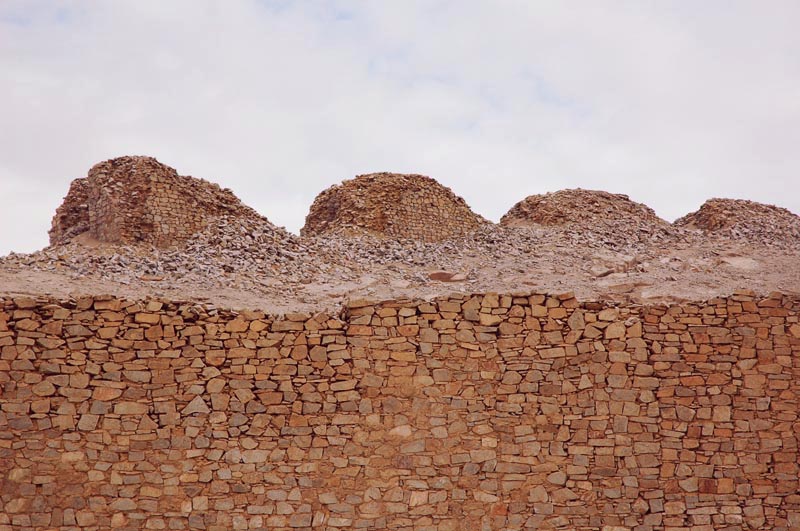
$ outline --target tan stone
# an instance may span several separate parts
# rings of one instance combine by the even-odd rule
[[[114,405],[114,413],[120,415],[141,415],[147,413],[149,408],[147,404],[140,403],[134,402],[120,402]]]
[[[503,321],[502,317],[498,315],[489,314],[485,313],[480,313],[480,324],[483,326],[496,326]]]
[[[32,390],[35,395],[40,396],[52,396],[56,391],[55,386],[49,381],[45,380],[33,386]]]
[[[135,314],[135,322],[139,323],[154,324],[158,324],[161,318],[159,314],[151,313],[140,312]]]
[[[115,399],[122,395],[122,390],[120,389],[108,387],[95,387],[92,393],[92,399],[96,400],[105,401],[110,401]]]
[[[605,328],[604,335],[605,339],[624,339],[626,330],[624,323],[618,322],[612,322]]]
[[[181,415],[190,415],[196,413],[206,414],[211,411],[203,399],[199,394],[191,400],[181,411]]]

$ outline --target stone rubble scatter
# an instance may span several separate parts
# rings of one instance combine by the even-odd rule
[[[0,281],[13,293],[31,293],[31,282],[55,296],[94,291],[93,283],[101,283],[107,292],[136,296],[149,295],[192,298],[280,311],[288,307],[333,308],[352,295],[381,299],[438,296],[454,291],[513,291],[523,286],[547,290],[573,290],[582,297],[651,302],[716,296],[745,285],[764,293],[773,290],[800,292],[800,236],[797,216],[783,209],[744,201],[711,201],[699,211],[672,225],[658,218],[652,210],[621,195],[582,190],[569,190],[528,198],[516,204],[497,226],[472,213],[462,199],[430,178],[417,175],[369,174],[323,191],[311,207],[302,238],[291,234],[242,204],[231,192],[199,179],[179,176],[176,171],[149,157],[124,157],[97,164],[85,178],[75,180],[53,220],[52,247],[27,255],[14,254],[0,258]]]

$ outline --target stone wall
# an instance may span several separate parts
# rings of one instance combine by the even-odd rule
[[[745,291],[727,298],[669,307],[613,307],[575,300],[571,295],[477,295],[430,302],[353,303],[338,316],[290,314],[278,320],[255,311],[232,312],[178,302],[134,302],[101,297],[65,301],[0,298],[0,531],[39,529],[329,529],[470,530],[498,529],[687,530],[800,529],[798,458],[800,370],[800,300],[777,294],[763,299]]]
[[[51,245],[62,244],[83,233],[102,242],[121,244],[147,244],[165,248],[179,244],[203,229],[211,218],[226,215],[247,218],[260,217],[256,212],[242,204],[232,192],[207,181],[177,174],[175,170],[150,157],[118,157],[95,165],[86,177],[73,181],[68,194],[54,216],[50,236]]]
[[[430,177],[412,174],[374,173],[360,176],[329,188],[318,195],[310,209],[301,233],[305,236],[310,236],[334,233],[344,234],[365,232],[376,236],[398,239],[413,239],[432,242],[455,238],[469,234],[489,222],[473,212],[463,199]]]
[[[49,233],[51,244],[66,243],[73,238],[90,230],[89,198],[90,190],[88,179],[84,178],[79,178],[72,181],[67,195],[64,201],[57,209],[52,221],[52,227]]]

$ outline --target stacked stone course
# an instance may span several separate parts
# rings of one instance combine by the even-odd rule
[[[360,176],[331,187],[319,194],[311,206],[301,233],[305,236],[331,234],[366,233],[381,237],[418,240],[433,242],[465,236],[489,222],[472,211],[463,199],[430,177],[414,174],[375,173]]]
[[[118,244],[147,244],[162,248],[172,247],[183,242],[206,227],[210,220],[223,216],[245,219],[264,219],[252,209],[242,204],[232,192],[207,181],[177,174],[175,170],[150,157],[132,156],[113,159],[94,165],[87,177],[74,180],[67,196],[54,217],[50,234],[50,245],[64,244],[83,232],[102,242]]]
[[[67,195],[64,202],[58,207],[52,221],[52,227],[49,232],[51,244],[64,243],[79,235],[90,231],[89,208],[90,185],[86,178],[80,178],[72,181]]]
[[[255,311],[230,312],[188,303],[90,297],[73,300],[0,298],[0,531],[39,529],[394,529],[407,530],[566,529],[606,531],[800,529],[798,458],[800,371],[800,299],[777,294],[762,299],[744,290],[730,297],[679,306],[613,307],[564,295],[523,294],[454,296],[434,301],[352,302],[339,316],[288,314],[280,319]]]

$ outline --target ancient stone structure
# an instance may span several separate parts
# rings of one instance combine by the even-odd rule
[[[657,217],[654,211],[645,205],[633,201],[626,195],[600,191],[577,189],[567,189],[540,195],[531,195],[514,205],[501,219],[501,224],[510,225],[523,225],[536,224],[553,226],[574,223],[594,223],[616,218],[632,219],[636,221],[641,220],[657,224],[666,222]]]
[[[257,311],[230,312],[184,303],[153,301],[135,302],[104,297],[69,300],[0,298],[0,531],[43,529],[327,529],[480,530],[520,529],[629,530],[790,530],[800,528],[800,418],[800,299],[777,294],[764,298],[742,291],[730,297],[679,306],[620,307],[537,294],[459,296],[431,302],[352,303],[340,316],[289,314],[280,320]]]
[[[360,176],[329,188],[318,195],[311,207],[301,234],[310,236],[332,233],[346,234],[366,232],[373,235],[390,238],[406,238],[427,241],[440,241],[466,235],[488,222],[469,208],[465,201],[430,177],[411,174],[376,173]]]
[[[515,204],[500,220],[500,225],[513,226],[564,226],[596,231],[608,231],[635,239],[639,233],[651,234],[669,231],[669,223],[658,217],[652,209],[643,204],[632,201],[627,195],[598,191],[578,189],[569,189],[540,195],[532,195]]]
[[[68,242],[76,236],[90,231],[89,215],[90,189],[88,179],[84,178],[72,180],[68,193],[63,202],[57,209],[52,221],[52,227],[49,232],[51,245]]]
[[[86,177],[73,181],[67,196],[54,217],[50,234],[51,245],[63,244],[83,233],[102,242],[122,244],[147,244],[163,248],[176,245],[204,228],[210,219],[224,215],[245,218],[261,217],[254,211],[243,205],[230,190],[204,180],[178,175],[176,171],[153,158],[136,156],[112,159],[95,165]]]
[[[676,226],[692,228],[734,239],[744,239],[763,243],[800,242],[800,217],[784,208],[747,200],[725,199],[714,198],[705,202],[699,210],[682,217],[675,221]]]

